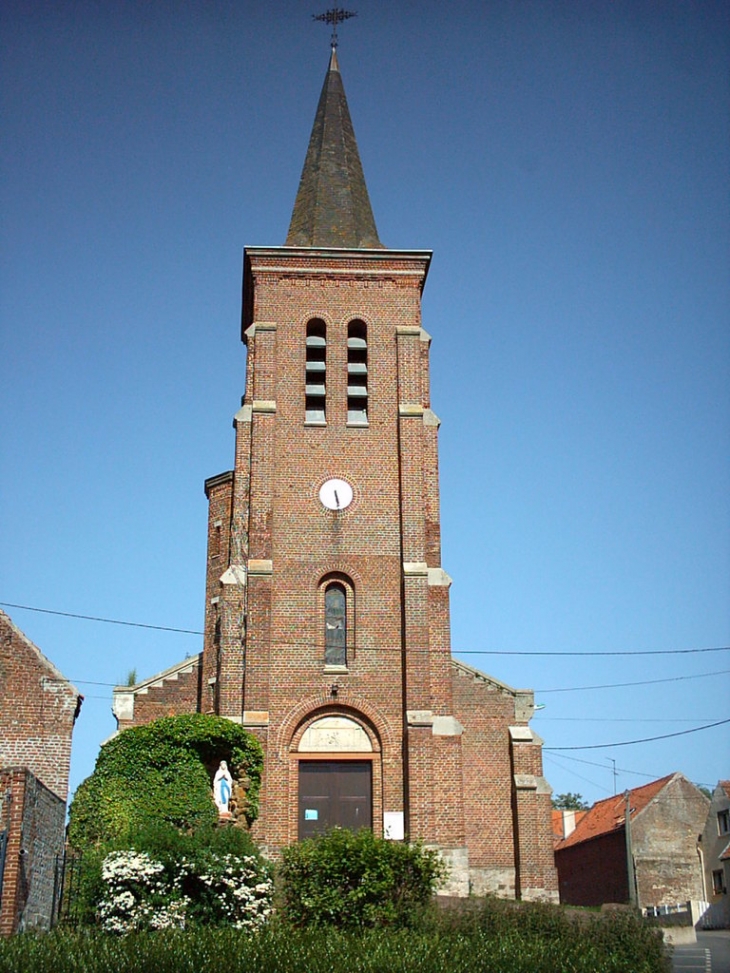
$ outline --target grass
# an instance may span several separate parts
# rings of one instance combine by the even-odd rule
[[[318,928],[297,930],[276,921],[261,933],[249,935],[226,928],[202,928],[114,937],[94,930],[59,929],[44,935],[23,934],[0,942],[0,973],[195,973],[346,973],[580,973],[666,973],[669,964],[659,935],[639,919],[627,914],[575,918],[557,907],[516,907],[488,900],[466,909],[424,916],[417,929],[390,930],[376,929],[357,933]]]

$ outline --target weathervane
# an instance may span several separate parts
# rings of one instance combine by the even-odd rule
[[[331,47],[336,48],[338,44],[337,29],[337,25],[352,17],[357,16],[356,12],[347,11],[341,8],[335,7],[319,15],[312,15],[313,20],[320,21],[332,26]]]

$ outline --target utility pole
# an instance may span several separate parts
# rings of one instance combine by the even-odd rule
[[[634,908],[638,907],[638,902],[632,849],[631,830],[631,818],[630,791],[627,789],[624,794],[625,802],[625,833],[626,855],[627,874],[629,898],[629,902]]]

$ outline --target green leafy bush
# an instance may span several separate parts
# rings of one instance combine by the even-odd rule
[[[420,911],[428,903],[444,873],[444,867],[436,852],[427,850],[416,844],[410,845],[377,838],[367,829],[356,832],[336,828],[324,835],[303,841],[284,850],[280,870],[283,915],[288,922],[297,925],[325,925],[346,928],[361,928],[373,926],[407,926],[416,922]]]
[[[221,759],[228,761],[233,777],[246,786],[245,820],[250,824],[258,815],[258,799],[263,758],[259,741],[241,727],[224,718],[199,714],[163,718],[146,725],[125,730],[102,747],[93,774],[79,786],[70,807],[69,838],[71,845],[78,850],[127,839],[130,835],[157,822],[163,822],[183,831],[208,830],[217,822],[218,814],[211,796],[211,776]]]

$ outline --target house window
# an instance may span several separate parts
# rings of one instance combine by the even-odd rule
[[[730,809],[725,809],[718,812],[717,816],[718,822],[718,835],[724,835],[730,833]]]
[[[346,666],[347,662],[347,595],[344,585],[339,582],[328,584],[325,590],[325,666]]]
[[[368,425],[368,365],[367,342],[367,328],[364,322],[360,320],[354,320],[348,324],[347,357],[347,423],[354,425]]]
[[[712,876],[713,894],[718,895],[726,894],[726,888],[724,882],[724,873],[722,869],[712,870]]]
[[[305,421],[309,423],[324,424],[326,420],[326,327],[325,322],[320,319],[313,319],[307,323],[306,338],[305,399]]]

